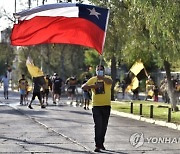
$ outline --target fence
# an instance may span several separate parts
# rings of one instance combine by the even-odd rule
[[[150,105],[149,110],[149,118],[154,118],[154,106],[152,105]],[[169,107],[166,109],[168,110],[167,119],[168,122],[171,122],[171,115],[172,111],[171,113],[172,109]],[[143,116],[143,104],[140,104],[139,107],[139,115],[142,116]],[[134,105],[132,101],[130,104],[130,113],[133,114]]]

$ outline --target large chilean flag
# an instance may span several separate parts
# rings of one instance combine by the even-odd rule
[[[91,5],[78,4],[68,3],[58,3],[54,4],[44,5],[31,9],[20,12],[15,14],[15,16],[18,20],[18,24],[14,24],[11,36],[11,44],[15,46],[25,46],[41,44],[48,43],[58,43],[73,44],[85,46],[96,49],[102,55],[104,45],[106,32],[108,21],[109,13],[109,9],[99,7]]]

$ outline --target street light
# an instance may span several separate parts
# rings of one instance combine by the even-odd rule
[[[31,0],[28,0],[28,8],[32,7],[31,6]]]
[[[15,10],[14,10],[16,14],[16,0],[15,1]]]

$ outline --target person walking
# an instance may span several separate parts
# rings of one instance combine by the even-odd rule
[[[122,80],[121,84],[120,84],[122,91],[122,99],[126,98],[125,97],[125,95],[126,85],[125,80]]]
[[[27,93],[28,83],[26,79],[25,80],[25,76],[26,75],[22,74],[22,78],[19,80],[19,84],[18,89],[20,92],[20,105],[23,105],[23,101],[25,105],[26,103],[26,97]]]
[[[3,83],[4,93],[4,98],[7,99],[8,99],[8,94],[9,82],[9,78],[8,78],[6,73],[4,77],[3,77],[1,82]]]
[[[42,87],[43,87],[38,81],[38,80],[33,79],[34,84],[33,82],[34,86],[33,84],[33,93],[32,98],[29,104],[28,103],[28,108],[33,109],[32,104],[33,100],[34,101],[36,96],[37,96],[41,106],[41,108],[45,108],[45,106],[42,101],[41,90],[40,92],[41,88]]]
[[[77,80],[75,76],[71,76],[73,77],[68,78],[65,83],[66,83],[67,87],[68,99],[72,98],[71,99],[71,103],[73,103],[76,92]]]
[[[52,84],[53,96],[53,104],[56,104],[56,100],[60,101],[61,92],[61,88],[63,83],[63,80],[59,77],[57,73],[56,74],[55,72],[54,77]]]
[[[149,97],[152,98],[153,94],[154,81],[152,79],[150,75],[149,75],[147,80],[146,81],[146,92],[145,101],[147,101]],[[151,94],[152,92],[152,96]]]
[[[158,100],[159,90],[157,85],[155,85],[153,89],[154,93],[154,101],[157,102],[158,102]]]
[[[110,114],[111,106],[111,87],[113,82],[110,76],[105,75],[104,65],[98,65],[96,68],[96,76],[91,77],[86,83],[82,85],[82,89],[84,90],[88,90],[91,89],[92,95],[92,100],[93,106],[92,110],[95,127],[94,126],[95,130],[95,152],[100,152],[101,150],[105,150],[104,144],[106,131],[107,129]]]
[[[52,86],[51,79],[50,81],[49,75],[46,75],[45,79],[44,77],[45,81],[45,85],[43,90],[43,94],[42,99],[43,97],[43,104],[45,101],[47,106],[48,104],[49,90],[53,88],[51,88]]]
[[[83,94],[84,104],[84,109],[87,110],[85,109],[89,110],[89,105],[90,101],[91,97],[90,99],[90,94],[89,90],[83,90]],[[83,84],[87,82],[88,80],[88,76],[85,76],[85,78],[83,82]]]

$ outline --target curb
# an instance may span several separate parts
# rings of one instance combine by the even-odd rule
[[[180,130],[180,125],[172,123],[171,123],[164,121],[157,120],[148,118],[142,117],[138,115],[134,115],[129,113],[119,112],[120,111],[111,110],[111,113],[119,116],[128,118],[137,120],[142,121],[149,123],[158,125],[166,127],[177,130]]]

